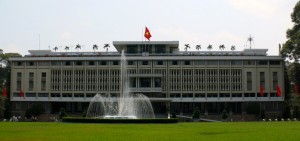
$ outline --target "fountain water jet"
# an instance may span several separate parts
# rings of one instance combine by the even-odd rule
[[[100,94],[96,94],[92,99],[88,108],[86,116],[88,117],[97,118],[126,118],[130,119],[141,118],[155,118],[152,106],[150,101],[148,97],[142,94],[134,94],[130,92],[129,84],[129,79],[127,71],[127,63],[126,58],[124,52],[124,50],[122,50],[121,58],[120,83],[120,97],[112,97],[111,95],[107,94],[102,95]]]

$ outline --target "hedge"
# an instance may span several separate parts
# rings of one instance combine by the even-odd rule
[[[177,118],[173,118],[169,119],[163,118],[145,119],[107,119],[93,118],[75,117],[63,117],[62,120],[64,122],[81,123],[178,123],[178,119]]]

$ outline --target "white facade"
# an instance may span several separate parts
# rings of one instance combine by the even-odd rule
[[[283,66],[284,64],[282,56],[267,56],[265,49],[246,49],[243,51],[207,51],[179,52],[178,47],[179,41],[161,41],[151,42],[146,44],[142,42],[125,42],[119,41],[113,43],[119,52],[53,52],[49,50],[34,51],[30,51],[30,54],[24,57],[9,59],[12,64],[11,77],[11,101],[29,101],[52,102],[89,102],[96,93],[105,93],[118,97],[119,93],[120,50],[124,49],[127,57],[131,91],[135,93],[142,93],[146,95],[154,102],[179,103],[228,102],[254,102],[258,101],[271,102],[282,102],[284,99],[284,74]],[[264,88],[264,96],[260,98],[260,83]],[[282,96],[277,96],[277,85],[279,85],[281,90]],[[20,98],[20,89],[25,93],[25,98]]]

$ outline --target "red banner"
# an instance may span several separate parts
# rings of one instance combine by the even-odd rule
[[[277,85],[277,96],[281,97],[282,93],[281,95],[281,90],[279,85]]]
[[[7,92],[5,84],[3,87],[3,97],[7,97]]]
[[[144,37],[148,39],[150,41],[151,36],[152,37],[150,33],[150,32],[146,26],[145,31]]]
[[[24,93],[21,88],[20,93],[20,97],[24,97]]]
[[[260,96],[263,97],[264,95],[264,90],[261,84],[260,85]]]

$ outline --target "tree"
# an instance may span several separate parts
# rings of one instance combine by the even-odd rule
[[[224,109],[222,112],[222,119],[224,120],[228,118],[228,114],[226,110]]]
[[[96,49],[97,51],[98,49],[98,45],[94,44],[93,47],[94,53]]]
[[[1,94],[0,99],[0,119],[4,118],[5,104],[6,101],[5,96],[4,98]],[[1,91],[1,93],[2,93],[2,92]]]
[[[223,44],[219,46],[220,51],[221,50],[224,50],[225,49],[225,45]]]
[[[55,47],[52,49],[56,52],[58,49],[57,45],[56,47]]]
[[[81,45],[77,44],[75,47],[75,48],[77,51],[77,52],[81,49]]]
[[[232,45],[231,48],[232,52],[233,51],[236,49],[235,45]]]
[[[196,50],[200,51],[199,50],[201,49],[201,45],[196,45]]]
[[[8,66],[9,64],[8,58],[13,57],[21,57],[23,56],[18,53],[6,53],[4,54],[0,54],[0,59],[2,68],[4,68]]]
[[[69,50],[69,47],[67,46],[66,45],[65,49],[67,53],[67,50]]]
[[[199,119],[200,117],[200,111],[198,107],[196,107],[193,113],[192,118],[195,119]]]
[[[0,71],[0,84],[2,84],[2,83],[6,86],[7,94],[7,98],[3,97],[2,96],[2,90],[1,88],[0,95],[0,120],[3,116],[5,118],[9,118],[10,116],[9,106],[10,104],[9,100],[6,99],[9,99],[10,95],[9,96],[10,90],[10,79],[11,73],[10,71],[11,65],[8,60],[8,58],[13,57],[21,57],[21,55],[17,53],[4,53],[6,54],[0,53],[1,64]]]
[[[287,90],[284,92],[286,93],[284,106],[285,106],[284,116],[287,117],[293,118],[294,117],[300,117],[300,97],[295,96],[296,94],[294,87],[295,84],[299,86],[300,82],[299,77],[300,79],[300,72],[299,74],[300,69],[300,65],[299,62],[294,62],[290,64],[289,65],[287,69],[287,75],[289,76],[284,78],[289,80],[285,80],[286,86],[285,86]],[[291,83],[292,81],[292,85]],[[286,77],[286,74],[285,75]]]
[[[185,48],[184,48],[187,53],[187,49],[191,47],[190,46],[189,44],[185,44]]]
[[[212,45],[208,45],[207,49],[210,51],[211,50],[213,46]]]
[[[292,28],[287,30],[286,35],[287,39],[288,39],[283,46],[281,52],[283,56],[288,58],[291,60],[295,60],[293,61],[297,62],[299,61],[300,53],[300,43],[299,45],[300,40],[300,36],[299,32],[300,28],[300,1],[298,1],[295,6],[293,11],[291,14],[291,18],[294,25]]]
[[[106,52],[108,52],[108,48],[110,48],[110,45],[108,44],[104,44],[104,47],[102,48],[106,49]]]

